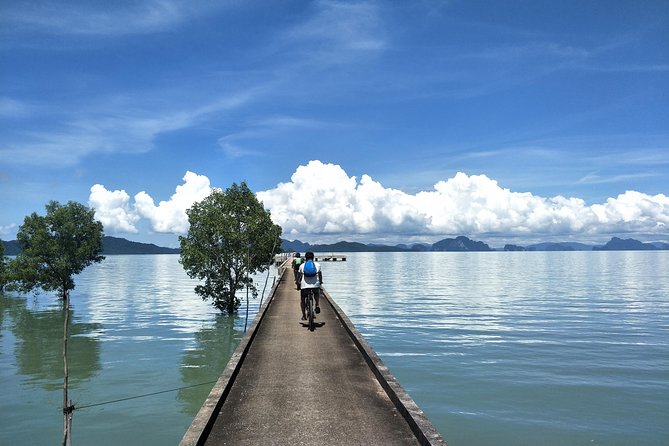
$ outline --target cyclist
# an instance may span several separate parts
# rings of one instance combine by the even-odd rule
[[[298,290],[300,289],[299,286],[298,274],[299,272],[299,267],[302,263],[302,259],[300,253],[296,252],[294,255],[293,259],[292,266],[294,273],[294,279]]]
[[[315,302],[315,313],[320,313],[319,301],[320,293],[320,288],[323,282],[321,268],[320,264],[314,260],[314,252],[307,252],[305,255],[305,261],[300,264],[298,271],[298,287],[301,291],[300,305],[302,314],[302,320],[306,320],[305,308],[307,299],[310,291],[313,291]],[[312,261],[316,269],[316,274],[312,276],[306,275],[304,270],[307,262]]]

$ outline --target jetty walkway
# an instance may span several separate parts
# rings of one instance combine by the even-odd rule
[[[213,389],[182,440],[179,446],[213,445],[444,445],[442,438],[422,412],[395,379],[329,295],[322,296],[315,331],[309,331],[307,324],[300,319],[299,294],[294,285],[292,271],[283,267],[283,273]]]

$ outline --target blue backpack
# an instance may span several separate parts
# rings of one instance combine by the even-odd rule
[[[313,260],[309,260],[304,264],[303,273],[305,277],[313,277],[317,275],[317,269],[314,261]]]

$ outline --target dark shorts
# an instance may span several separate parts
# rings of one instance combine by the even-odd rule
[[[301,298],[305,300],[308,296],[309,291],[313,291],[314,295],[314,298],[319,298],[320,293],[320,289],[318,288],[302,288],[301,291]]]

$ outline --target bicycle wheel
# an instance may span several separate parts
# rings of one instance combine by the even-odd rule
[[[307,301],[308,320],[309,330],[313,332],[315,327],[314,322],[314,298],[312,290],[311,292],[310,290]]]

